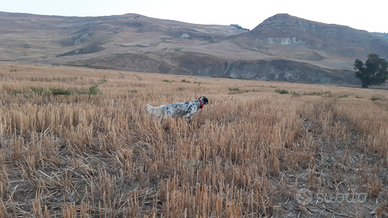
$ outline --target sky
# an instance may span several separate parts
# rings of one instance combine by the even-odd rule
[[[366,1],[344,0],[326,0],[324,1],[304,0],[194,0],[190,1],[186,0],[0,0],[0,11],[38,14],[43,15],[78,16],[99,16],[120,15],[130,13],[135,13],[154,18],[167,19],[198,24],[214,24],[225,25],[236,24],[248,29],[252,29],[268,18],[279,13],[287,13],[294,16],[323,23],[345,25],[356,29],[365,30],[372,32],[388,32],[387,0],[370,0]]]

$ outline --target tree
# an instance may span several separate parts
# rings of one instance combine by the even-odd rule
[[[369,54],[364,67],[364,63],[361,60],[357,59],[355,60],[354,69],[357,70],[355,73],[356,78],[360,79],[362,83],[362,88],[368,88],[369,86],[383,84],[388,78],[388,70],[387,72],[388,63],[385,59],[381,58],[376,54]]]

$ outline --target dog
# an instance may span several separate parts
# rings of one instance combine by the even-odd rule
[[[147,103],[147,108],[148,112],[152,114],[154,116],[162,119],[163,120],[169,117],[183,117],[187,119],[187,120],[191,122],[192,115],[193,116],[197,114],[198,114],[199,110],[203,108],[204,106],[208,104],[208,98],[204,96],[202,96],[196,100],[187,102],[172,103],[172,104],[165,105],[161,105],[157,107],[153,107],[148,104]]]

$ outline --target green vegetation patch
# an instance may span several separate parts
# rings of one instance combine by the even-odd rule
[[[304,93],[304,95],[315,95],[319,96],[326,95],[331,95],[331,92],[329,91],[325,91],[321,90],[320,92],[316,92]]]
[[[282,89],[284,90],[277,89],[274,91],[280,94],[289,94],[289,91]]]
[[[41,87],[35,88],[37,87],[32,87],[30,91],[24,91],[16,90],[11,92],[10,94],[15,95],[30,95],[32,94],[40,96],[47,96],[54,95],[52,96],[63,95],[72,95],[76,94],[83,95],[94,95],[101,94],[103,93],[99,90],[98,85],[95,85],[88,88],[79,88],[81,89],[73,88],[66,88],[68,89],[60,88],[45,88]]]
[[[229,88],[229,91],[240,91],[239,88],[240,87],[235,87],[237,88]]]
[[[68,89],[56,88],[51,88],[50,90],[51,92],[54,96],[59,95],[72,95],[73,93],[73,91]]]
[[[384,101],[384,99],[379,97],[373,96],[370,98],[370,100],[375,101],[377,100]]]

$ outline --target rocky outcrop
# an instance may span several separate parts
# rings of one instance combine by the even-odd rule
[[[247,48],[253,50],[257,50],[264,46],[267,48],[272,45],[279,45],[284,47],[291,46],[313,50],[317,52],[322,52],[329,55],[334,55],[340,58],[364,59],[369,53],[375,53],[382,57],[388,58],[388,41],[382,38],[363,30],[358,30],[345,26],[321,23],[303,19],[285,14],[278,14],[267,19],[251,31],[240,35],[235,41]]]
[[[174,60],[182,70],[178,73],[184,73],[194,75],[212,77],[221,77],[247,79],[265,80],[291,82],[297,82],[323,84],[359,84],[359,80],[354,77],[354,72],[350,71],[338,71],[321,68],[307,63],[302,63],[295,61],[281,59],[249,61],[236,61],[226,60],[201,54],[183,54],[178,57],[174,58]]]
[[[93,44],[91,45],[86,47],[73,50],[56,56],[58,57],[65,56],[78,55],[85,54],[89,54],[99,52],[104,50],[106,49],[102,46],[98,44]]]
[[[68,64],[74,66],[84,66],[97,68],[147,72],[158,73],[202,76],[209,77],[217,77],[264,80],[291,82],[297,82],[323,84],[359,84],[359,82],[354,76],[354,72],[350,71],[338,71],[322,68],[306,63],[301,63],[296,61],[276,59],[270,60],[244,61],[238,61],[228,60],[208,55],[190,52],[178,52],[176,53],[165,53],[155,56],[155,53],[151,56],[135,54],[123,54],[102,58],[98,58],[82,61],[73,62]]]
[[[241,62],[233,62],[227,64],[223,74],[233,78],[239,78],[263,80],[294,82],[312,83],[321,84],[358,84],[359,82],[354,77],[354,73],[350,71],[342,71],[341,73],[331,70],[317,67],[310,64],[287,60],[259,60],[261,61]]]

